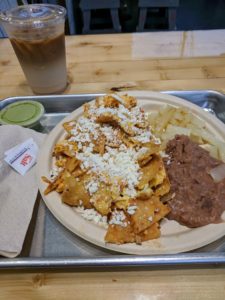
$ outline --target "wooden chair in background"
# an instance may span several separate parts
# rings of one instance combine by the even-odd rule
[[[80,7],[82,12],[83,20],[83,26],[82,33],[87,34],[105,32],[121,32],[121,27],[119,19],[120,0],[81,0],[80,3]],[[91,11],[95,10],[99,10],[100,9],[109,9],[112,21],[113,27],[112,29],[100,29],[102,30],[95,29],[91,29]]]
[[[176,30],[176,14],[177,8],[179,5],[179,0],[139,0],[138,5],[140,10],[139,15],[139,19],[137,29],[137,31],[144,31],[147,18],[147,13],[148,9],[153,8],[166,8],[168,11],[168,29],[171,30]]]
[[[112,32],[121,32],[121,26],[119,18],[120,0],[64,0],[65,5],[67,9],[68,25],[70,34],[73,35],[77,33],[75,18],[75,14],[74,9],[79,5],[82,13],[83,21],[83,26],[82,33],[85,34],[97,33]],[[147,19],[147,15],[148,9],[155,8],[163,8],[167,9],[168,21],[168,30],[176,30],[176,12],[179,5],[180,0],[138,0],[139,14],[139,19],[138,24],[136,30],[140,32],[141,31],[145,31],[145,26]],[[105,9],[109,10],[111,18],[112,24],[112,28],[108,29],[103,27],[102,29],[91,28],[92,11],[95,11]],[[13,7],[17,5],[17,0],[0,0],[0,10],[5,10]],[[55,0],[44,0],[40,1],[36,0],[30,0],[29,3],[34,3],[39,2],[45,3],[56,4],[61,1]],[[2,27],[0,25],[0,37],[5,37],[7,36]],[[20,0],[20,4],[22,2],[27,5],[28,0]]]
[[[65,4],[67,9],[67,13],[69,29],[70,34],[72,35],[76,34],[76,25],[74,15],[74,2],[79,1],[77,0],[65,0]],[[58,4],[59,1],[55,0],[42,0],[43,3],[56,4]]]

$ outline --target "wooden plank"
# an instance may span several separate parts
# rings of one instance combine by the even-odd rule
[[[89,93],[99,93],[115,91],[120,91],[139,90],[161,91],[166,90],[216,90],[225,93],[225,78],[214,78],[212,79],[204,79],[198,80],[194,79],[186,80],[170,80],[148,81],[149,80],[141,81],[136,80],[134,81],[128,81],[124,80],[122,81],[90,83],[80,83],[69,85],[63,94]],[[4,87],[0,87],[1,91],[0,99],[15,96],[34,95],[30,88],[26,83],[25,79],[18,82],[18,84],[12,83]]]
[[[68,37],[66,37],[66,42],[67,58],[76,61],[84,62],[113,60],[111,61],[120,60],[129,60],[131,57],[131,51],[130,44],[131,36],[125,38],[125,41],[122,40],[115,37],[116,36],[112,34],[108,35],[105,41],[103,36],[100,42],[98,37],[95,41],[91,35],[89,40],[86,36],[82,39],[78,36]],[[14,62],[16,61],[16,57],[11,46],[9,41],[6,39],[2,39],[4,40],[0,40],[0,60],[4,60],[8,59],[8,55],[11,55]],[[108,36],[114,37],[110,41]]]
[[[195,300],[224,299],[225,295],[225,270],[207,269],[199,270],[182,270],[144,271],[133,271],[121,272],[117,271],[107,272],[71,272],[67,273],[61,272],[30,273],[26,272],[19,273],[19,272],[0,274],[0,288],[1,290],[0,299],[69,299],[83,300],[96,299],[121,299],[125,300],[140,299],[150,299],[185,300],[190,299]]]
[[[73,84],[84,83],[122,81],[125,79],[129,81],[133,81],[138,79],[138,81],[149,80],[149,81],[168,80],[174,80],[216,78],[225,78],[225,57],[217,62],[216,59],[211,60],[211,66],[206,60],[202,62],[198,60],[192,61],[188,63],[188,61],[173,60],[172,62],[164,61],[164,64],[153,61],[141,61],[121,62],[95,63],[69,63],[68,72],[73,80]],[[0,70],[0,86],[9,85],[16,80],[20,81],[24,77],[19,65],[15,66],[8,65],[4,62]]]
[[[107,64],[101,63],[89,63],[84,69],[84,64],[77,64],[69,66],[69,72],[72,78],[74,83],[93,82],[107,82],[124,80],[133,81],[138,79],[138,81],[147,80],[151,81],[166,80],[202,79],[207,78],[225,78],[225,64],[218,66],[201,65],[197,66],[179,67],[175,68],[176,62],[174,62],[174,66],[170,69],[169,67],[165,68],[161,66],[152,66],[152,64],[147,61],[133,61],[131,62],[108,62]]]
[[[110,70],[111,66],[115,65],[122,66],[129,66],[133,64],[133,72],[136,72],[136,67],[141,66],[148,66],[145,68],[149,68],[149,70],[158,69],[158,70],[177,69],[185,68],[186,69],[197,67],[208,67],[225,66],[225,56],[213,57],[184,58],[179,59],[175,58],[151,59],[134,59],[118,61],[107,59],[107,63],[99,61],[88,61],[84,62],[80,61],[79,57],[75,57],[74,55],[67,55],[67,65],[70,67],[78,65],[83,65],[83,69],[88,69],[90,65],[98,66],[98,68],[104,67]],[[6,54],[0,58],[0,66],[14,66],[18,67],[19,63],[14,53],[8,50]]]
[[[225,30],[215,30],[215,37],[211,30],[207,41],[207,33],[199,31],[198,33],[186,32],[167,32],[153,33],[119,34],[97,35],[71,36],[66,36],[67,56],[72,57],[77,60],[85,62],[86,61],[103,61],[107,59],[111,61],[118,60],[167,58],[188,57],[220,56],[225,54],[225,41],[220,37],[225,34]],[[11,54],[14,53],[12,48],[8,39],[0,39],[0,59],[3,59],[7,55],[6,50]],[[191,43],[188,42],[190,35],[195,36],[199,35],[201,36]],[[210,50],[205,56],[205,48]],[[204,34],[204,39],[200,37]],[[185,55],[186,52],[189,55]]]
[[[220,79],[204,79],[198,80],[194,79],[190,80],[170,80],[148,81],[149,80],[143,81],[117,81],[113,82],[89,83],[84,83],[74,84],[69,86],[65,93],[69,94],[78,93],[97,93],[115,91],[119,90],[123,91],[136,90],[150,90],[154,91],[173,90],[201,90],[208,89],[217,90],[225,93],[225,78]]]
[[[225,51],[225,39],[221,37],[223,37],[225,33],[225,30],[208,30],[204,31],[197,31],[179,32],[175,31],[167,32],[159,32],[138,33],[132,35],[132,58],[152,58],[161,57],[159,58],[168,57],[192,57],[215,56],[219,56],[224,55]]]
[[[68,60],[78,61],[76,62],[111,61],[146,60],[159,58],[162,59],[166,58],[207,57],[214,57],[225,56],[225,40],[220,37],[225,34],[225,30],[211,30],[207,31],[185,32],[157,32],[128,34],[89,35],[83,36],[67,36],[66,38],[67,56]],[[9,46],[9,40],[0,40],[0,60],[6,60],[7,55],[6,48],[12,56],[14,51]]]

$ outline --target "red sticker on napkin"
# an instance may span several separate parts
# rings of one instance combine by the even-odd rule
[[[23,143],[16,146],[8,150],[4,153],[6,156],[4,159],[10,166],[16,170],[19,174],[24,175],[36,162],[38,150],[38,146],[37,145],[32,138],[30,138]]]

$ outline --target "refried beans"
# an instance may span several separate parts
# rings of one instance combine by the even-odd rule
[[[167,157],[164,158],[165,167],[171,184],[171,192],[172,198],[168,201],[171,211],[167,217],[172,220],[175,220],[181,224],[191,228],[198,227],[212,223],[217,223],[221,221],[221,215],[225,209],[225,179],[216,184],[211,176],[207,172],[222,163],[220,161],[211,157],[207,151],[200,147],[197,143],[193,142],[186,135],[177,135],[174,139],[168,142],[166,149]]]

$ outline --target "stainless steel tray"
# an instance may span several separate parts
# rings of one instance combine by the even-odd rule
[[[102,249],[87,242],[76,236],[61,225],[44,205],[39,194],[38,195],[33,215],[26,237],[21,255],[15,259],[0,258],[0,269],[49,268],[101,267],[105,269],[111,267],[131,267],[158,268],[167,266],[172,267],[184,266],[193,267],[201,265],[215,265],[220,266],[225,264],[225,237],[209,245],[188,253],[175,255],[145,256],[124,255]],[[39,101],[44,105],[46,112],[41,121],[41,126],[36,129],[47,134],[62,118],[80,106],[85,102],[89,101],[102,94],[83,94],[80,95],[40,96],[18,97],[8,98],[0,102],[0,109],[13,102],[26,100],[27,99]],[[198,105],[210,113],[214,114],[225,123],[225,95],[215,91],[201,90],[203,91],[164,91],[163,93],[174,95],[185,99]]]

